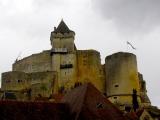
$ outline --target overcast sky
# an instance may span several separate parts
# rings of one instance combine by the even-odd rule
[[[58,25],[62,17],[70,29],[75,31],[76,35],[75,42],[78,49],[95,49],[101,52],[102,63],[104,63],[104,57],[116,52],[120,51],[131,52],[137,55],[138,67],[139,72],[143,73],[144,77],[146,81],[147,85],[148,94],[151,100],[152,104],[160,107],[160,97],[159,93],[160,77],[159,73],[160,69],[160,53],[159,55],[160,47],[160,6],[160,0],[0,0],[0,53],[1,57],[0,62],[0,73],[11,70],[12,64],[20,54],[20,58],[26,57],[26,56],[46,50],[51,48],[50,43],[50,32],[53,31],[54,27]],[[129,47],[131,46],[127,46],[126,41],[130,42],[138,49],[134,50]]]

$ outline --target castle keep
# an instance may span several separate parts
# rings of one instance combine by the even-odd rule
[[[20,60],[16,60],[12,67],[12,71],[8,72],[2,73],[2,91],[7,94],[8,93],[14,93],[17,100],[33,100],[37,97],[41,96],[45,97],[49,97],[54,94],[64,94],[71,90],[75,87],[85,83],[92,83],[102,94],[106,95],[111,102],[119,106],[120,109],[124,109],[132,106],[132,99],[133,89],[137,90],[137,96],[138,102],[140,106],[145,106],[150,105],[150,101],[148,97],[147,97],[145,81],[143,80],[143,76],[138,72],[137,65],[136,56],[131,53],[119,52],[112,55],[106,57],[105,64],[101,65],[100,53],[95,50],[78,50],[74,44],[75,36],[75,32],[69,29],[62,19],[57,28],[55,27],[53,32],[51,32],[50,40],[52,48],[50,50],[46,50],[40,53],[34,54]]]

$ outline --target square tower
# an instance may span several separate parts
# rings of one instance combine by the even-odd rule
[[[64,92],[65,90],[69,89],[74,86],[74,85],[76,78],[76,48],[74,42],[74,38],[75,34],[74,31],[70,30],[63,20],[62,20],[56,29],[55,27],[53,32],[51,32],[51,36],[50,38],[52,47],[51,51],[52,61],[52,69],[53,71],[57,71],[58,75],[57,83],[58,85],[58,91]]]

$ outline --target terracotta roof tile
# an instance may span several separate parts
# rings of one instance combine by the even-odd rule
[[[135,112],[129,112],[124,115],[130,120],[139,120],[139,119]]]
[[[75,120],[126,120],[126,118],[122,115],[124,114],[104,96],[90,83],[83,85],[74,89],[65,95],[62,101],[63,102],[68,104],[70,109],[71,116],[75,118]]]
[[[144,111],[144,109],[139,109],[136,113],[138,117],[140,117]]]
[[[70,120],[69,115],[69,111],[67,105],[62,103],[58,103],[44,102],[27,102],[9,101],[0,101],[0,120]]]

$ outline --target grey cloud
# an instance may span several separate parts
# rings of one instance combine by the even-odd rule
[[[34,0],[31,5],[33,6],[26,9],[24,12],[18,9],[16,12],[16,7],[11,5],[10,3],[7,3],[6,6],[5,6],[1,4],[0,7],[0,14],[1,12],[0,20],[1,18],[0,25],[1,26],[0,30],[2,30],[6,29],[10,31],[13,31],[13,33],[18,33],[19,36],[22,36],[27,39],[30,40],[35,37],[38,39],[42,39],[45,38],[48,29],[49,29],[47,24],[51,23],[51,19],[52,21],[54,18],[53,14],[55,13],[54,9],[52,9],[51,5],[53,5],[53,6],[58,3],[56,2],[54,3],[54,2],[50,0],[46,0],[50,2],[50,6],[49,3],[44,3],[43,4],[44,0],[38,0],[38,2],[37,2]],[[10,11],[12,11],[12,8],[15,12],[11,14],[10,15]],[[50,38],[47,35],[48,39]],[[52,4],[53,2],[54,4]],[[43,6],[44,4],[44,8]]]
[[[25,4],[21,4],[21,2],[17,1],[8,2],[7,1],[5,5],[2,4],[1,0],[0,1],[0,15],[1,13],[0,20],[1,18],[0,25],[1,26],[0,30],[6,29],[14,31],[20,35],[27,37],[29,39],[33,38],[34,37],[39,37],[38,39],[46,38],[43,36],[46,36],[47,33],[51,31],[48,30],[53,28],[49,28],[48,26],[54,27],[55,26],[51,26],[50,23],[54,23],[64,14],[61,12],[61,8],[62,10],[65,9],[67,11],[65,8],[65,5],[68,4],[67,1],[63,0],[28,0],[30,1],[30,5],[29,7],[25,7]],[[26,10],[21,11],[21,8]],[[17,6],[19,7],[18,9],[16,8]],[[10,3],[14,3],[13,5]],[[48,36],[47,36],[48,38],[50,37]],[[22,5],[20,6],[17,5]]]
[[[35,7],[40,8],[46,8],[50,7],[54,8],[56,6],[57,7],[58,6],[62,6],[68,3],[66,2],[68,1],[62,0],[33,0],[33,5],[34,3]]]
[[[160,1],[158,0],[92,0],[93,6],[98,12],[96,12],[100,14],[105,18],[103,19],[111,20],[113,21],[120,32],[124,34],[125,33],[132,35],[139,35],[145,33],[147,33],[154,29],[156,27],[160,25]]]

